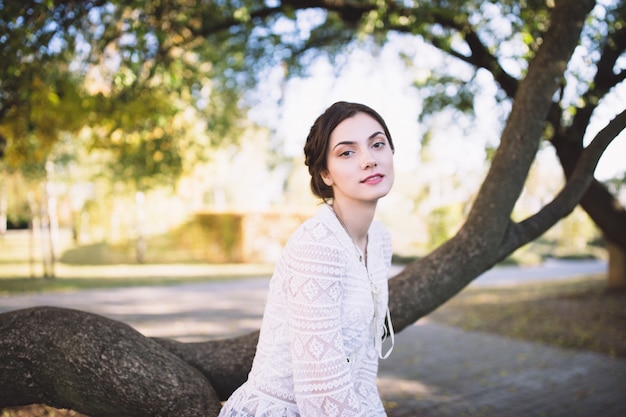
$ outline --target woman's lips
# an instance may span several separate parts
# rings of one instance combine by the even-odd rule
[[[373,174],[375,175],[371,175],[362,180],[361,183],[366,184],[377,184],[379,183],[383,180],[384,176],[385,175],[379,174]]]

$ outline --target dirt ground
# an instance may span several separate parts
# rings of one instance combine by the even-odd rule
[[[69,410],[61,410],[42,405],[31,405],[33,406],[9,408],[3,409],[0,417],[87,417],[79,413]]]
[[[606,291],[602,277],[596,277],[575,281],[522,285],[511,287],[483,288],[471,288],[465,290],[429,316],[435,322],[474,331],[486,332],[569,349],[592,351],[626,359],[626,291]],[[56,409],[40,405],[0,410],[0,417],[86,417],[73,411]]]

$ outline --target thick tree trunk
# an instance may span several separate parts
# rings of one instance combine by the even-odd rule
[[[142,335],[127,325],[96,315],[75,310],[46,307],[41,307],[0,314],[0,407],[6,407],[42,403],[58,408],[68,408],[89,416],[116,417],[123,416],[134,417],[163,416],[192,417],[217,415],[220,405],[217,395],[205,377],[191,366],[162,347],[159,343]]]
[[[607,281],[607,290],[622,290],[626,288],[626,251],[618,245],[614,245],[611,241],[607,241],[607,248],[609,255],[609,263]]]

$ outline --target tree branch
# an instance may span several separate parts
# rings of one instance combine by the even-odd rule
[[[522,82],[516,95],[511,113],[502,134],[502,140],[490,169],[469,215],[467,223],[477,235],[484,234],[484,230],[506,230],[510,214],[521,192],[531,164],[536,155],[544,127],[544,123],[552,102],[552,95],[560,85],[560,81],[579,38],[587,14],[595,4],[592,0],[573,3],[566,1],[559,1],[552,13],[552,21],[546,33],[544,42],[529,66],[528,73]],[[493,206],[498,207],[497,216],[485,216],[485,213],[494,212]]]
[[[516,249],[534,240],[543,234],[558,221],[571,213],[577,205],[593,180],[594,171],[600,158],[608,146],[626,127],[626,109],[608,123],[595,137],[579,158],[574,171],[563,188],[551,202],[534,215],[517,224],[512,224],[508,230],[499,252],[499,258],[502,259],[509,255]]]
[[[619,30],[609,33],[601,53],[601,57],[597,65],[597,71],[589,88],[582,97],[583,107],[578,107],[571,126],[561,138],[565,140],[582,140],[585,130],[588,125],[593,113],[600,103],[600,99],[608,93],[608,91],[624,80],[626,76],[626,71],[616,74],[614,70],[616,62],[626,49],[626,26]]]
[[[465,223],[456,235],[426,257],[409,265],[396,277],[390,281],[390,308],[395,328],[400,330],[432,311],[459,292],[470,282],[497,262],[500,246],[507,235],[510,224],[510,215],[523,187],[530,166],[535,157],[543,130],[545,119],[552,102],[552,95],[558,86],[578,40],[585,20],[595,3],[591,0],[572,2],[563,0],[558,2],[552,12],[550,24],[544,42],[531,62],[525,79],[520,83],[508,121],[501,138],[501,143],[488,173]]]
[[[457,28],[458,32],[466,41],[472,53],[467,57],[451,49],[448,51],[455,56],[476,67],[485,69],[491,73],[494,79],[501,87],[509,97],[514,97],[517,91],[519,85],[519,81],[508,74],[500,64],[498,60],[481,41],[478,35],[468,23],[462,27]]]
[[[519,81],[506,72],[499,62],[495,55],[491,53],[481,40],[478,34],[465,18],[461,19],[458,15],[452,16],[442,13],[440,9],[432,9],[427,12],[428,16],[426,21],[431,24],[438,24],[445,28],[451,29],[458,33],[466,42],[471,52],[469,56],[462,53],[452,48],[443,38],[430,34],[428,36],[430,43],[437,48],[456,58],[477,68],[483,68],[493,75],[494,79],[511,99],[516,93],[519,85]],[[403,33],[411,33],[412,27],[394,25],[387,23],[387,27],[392,30]],[[409,17],[412,13],[416,13],[414,8],[399,14]],[[393,10],[398,12],[398,8]]]
[[[156,338],[154,340],[203,374],[211,384],[220,400],[224,401],[240,386],[246,381],[256,350],[259,332],[257,331],[246,335],[233,338],[194,343],[182,343],[170,339]]]

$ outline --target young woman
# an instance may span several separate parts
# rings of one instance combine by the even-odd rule
[[[272,278],[255,358],[247,382],[234,392],[219,414],[223,417],[258,416],[294,417],[299,416],[386,416],[376,385],[379,358],[386,358],[393,347],[393,331],[389,314],[387,282],[392,253],[390,237],[383,225],[373,220],[378,200],[390,191],[394,179],[393,158],[394,147],[388,128],[379,114],[369,107],[357,103],[337,102],[320,115],[311,128],[304,149],[307,164],[311,177],[311,190],[325,203],[313,217],[303,223],[290,238],[277,264]],[[385,350],[382,342],[389,337],[391,346]]]

